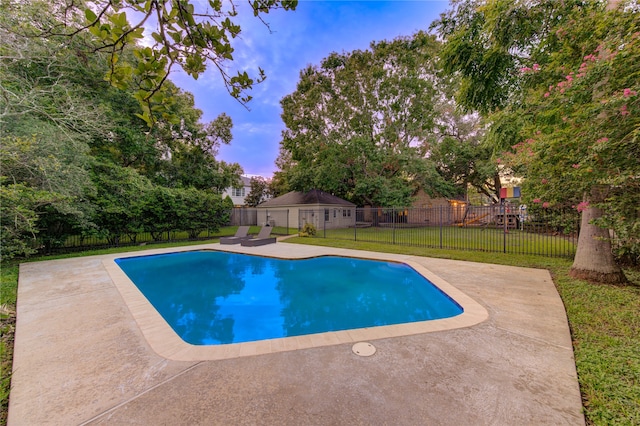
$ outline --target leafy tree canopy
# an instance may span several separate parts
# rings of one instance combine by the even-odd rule
[[[251,207],[255,207],[266,200],[269,195],[270,190],[269,187],[269,182],[265,179],[261,177],[252,177],[250,180],[250,191],[245,198],[245,203]]]
[[[233,1],[211,0],[205,3],[187,0],[144,1],[140,0],[68,0],[56,2],[7,0],[3,2],[2,10],[14,9],[13,30],[30,37],[55,37],[66,44],[76,37],[83,39],[90,37],[90,42],[78,50],[78,55],[85,56],[103,52],[108,67],[105,78],[118,88],[130,90],[141,105],[142,113],[138,115],[151,126],[154,122],[154,112],[161,112],[165,117],[174,119],[166,109],[167,102],[171,102],[160,89],[174,67],[179,67],[196,79],[210,66],[216,68],[231,96],[245,104],[252,98],[246,92],[257,82],[264,80],[265,73],[260,69],[257,77],[252,77],[245,71],[238,71],[234,76],[228,71],[228,64],[234,60],[232,40],[240,35],[242,29],[237,23],[239,12]],[[251,13],[258,18],[276,8],[294,10],[298,0],[256,0],[249,3]],[[132,48],[136,61],[130,61],[125,53],[127,48]]]
[[[427,149],[426,140],[435,127],[434,104],[439,101],[438,80],[434,59],[439,46],[434,37],[423,33],[418,33],[414,36],[371,44],[370,50],[342,54],[334,53],[323,60],[320,66],[309,66],[301,72],[296,91],[282,99],[283,117],[286,127],[281,144],[280,171],[276,177],[279,187],[284,176],[290,189],[303,191],[319,188],[361,205],[394,206],[409,205],[411,197],[420,186],[428,192],[449,195],[457,189],[437,173],[434,163],[425,159]]]
[[[109,71],[109,54],[89,33],[81,31],[71,37],[62,30],[80,6],[79,2],[69,3],[66,16],[60,3],[53,4],[53,13],[44,13],[45,2],[9,2],[0,2],[0,138],[1,254],[3,258],[25,255],[63,243],[69,235],[101,235],[116,245],[124,233],[133,239],[137,231],[178,226],[194,237],[204,227],[215,228],[226,215],[219,192],[236,180],[242,171],[238,164],[229,164],[215,159],[220,145],[231,142],[232,120],[224,114],[209,123],[200,123],[202,112],[195,108],[192,94],[181,91],[167,79],[157,90],[163,97],[163,108],[150,110],[155,125],[150,128],[137,115],[139,106],[135,91],[131,86],[116,88],[103,79]],[[136,44],[126,44],[118,51],[119,61],[136,64]],[[167,209],[155,225],[143,219],[153,214],[151,202]],[[45,33],[44,28],[57,29]]]
[[[569,36],[564,42],[565,46],[552,56],[545,69],[547,76],[537,77],[537,70],[524,70],[525,78],[549,80],[550,85],[532,84],[526,95],[525,119],[520,133],[521,139],[504,159],[521,167],[527,177],[526,187],[534,204],[571,207],[583,212],[591,206],[601,209],[599,217],[593,217],[596,223],[606,228],[616,229],[622,240],[630,242],[640,238],[640,223],[638,212],[640,201],[640,42],[640,22],[634,14],[615,12],[595,15],[572,25],[572,33],[605,32],[604,36],[595,43],[584,46],[582,61],[570,61],[566,52],[573,56],[573,42]],[[625,257],[640,259],[640,246],[628,245],[623,248]]]
[[[516,101],[522,82],[515,70],[535,63],[543,64],[550,53],[558,49],[558,42],[555,31],[560,26],[567,25],[592,10],[603,9],[601,2],[577,0],[562,1],[544,0],[533,2],[504,0],[489,2],[474,0],[452,0],[450,9],[430,26],[446,41],[440,56],[445,73],[460,75],[461,83],[457,95],[458,103],[469,110],[489,113]]]

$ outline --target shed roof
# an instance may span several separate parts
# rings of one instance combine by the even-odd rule
[[[281,196],[272,199],[260,204],[258,207],[273,207],[297,205],[335,205],[355,207],[355,204],[323,191],[314,189],[305,193],[298,191],[292,191]]]

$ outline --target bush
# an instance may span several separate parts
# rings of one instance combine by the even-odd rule
[[[300,233],[299,234],[300,237],[311,237],[316,235],[316,229],[314,225],[310,223],[305,223]]]

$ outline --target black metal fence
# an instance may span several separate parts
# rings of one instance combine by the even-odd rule
[[[343,207],[301,210],[299,214],[299,228],[309,222],[316,230],[316,237],[434,248],[467,250],[562,257],[574,257],[579,229],[579,215],[565,212],[553,212],[530,215],[526,209],[508,205],[482,206],[466,206],[461,204],[457,206],[430,208],[357,208]]]
[[[103,236],[99,232],[87,235],[73,235],[65,237],[63,241],[53,241],[50,239],[39,243],[38,251],[43,254],[49,254],[81,251],[117,247],[121,247],[172,242],[207,240],[221,236],[220,232],[206,229],[201,231],[194,236],[194,232],[190,232],[178,230],[151,233],[151,232],[126,233],[116,236]]]
[[[492,252],[527,254],[560,257],[572,257],[576,250],[579,223],[578,215],[559,212],[532,215],[517,207],[500,205],[483,207],[459,205],[455,206],[432,208],[359,208],[342,206],[310,209],[282,209],[234,208],[230,215],[229,226],[249,225],[254,226],[273,226],[273,235],[286,235],[301,231],[307,223],[316,231],[314,238],[347,239],[357,241],[446,249],[473,250]],[[204,229],[199,233],[177,230],[154,234],[146,232],[120,235],[116,240],[99,235],[71,236],[56,244],[43,247],[41,251],[49,253],[84,250],[120,246],[141,245],[166,242],[206,240],[229,234],[232,230],[223,231]]]
[[[233,234],[233,230],[223,230],[203,229],[199,231],[188,231],[177,229],[169,231],[150,233],[152,232],[123,233],[119,235],[103,235],[99,232],[83,235],[71,235],[55,240],[50,238],[36,242],[39,253],[48,254],[82,251],[96,249],[186,241],[202,241]],[[237,226],[241,225],[260,226],[273,226],[272,235],[286,235],[297,232],[297,223],[292,229],[289,222],[289,209],[273,209],[233,208],[227,226]]]

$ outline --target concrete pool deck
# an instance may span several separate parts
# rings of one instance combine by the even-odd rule
[[[524,268],[281,243],[258,247],[222,246],[215,244],[21,264],[20,270],[12,384],[8,425],[59,424],[160,424],[183,425],[273,424],[310,425],[344,424],[391,425],[585,424],[565,310],[548,271]],[[230,345],[218,351],[179,343],[144,299],[139,298],[113,262],[113,258],[198,249],[228,250],[276,257],[299,258],[331,254],[407,262],[464,305],[466,317],[453,321],[441,320],[399,330],[382,327],[312,337],[279,339],[250,345]],[[367,340],[377,348],[373,357],[359,357],[352,352],[353,343]]]

